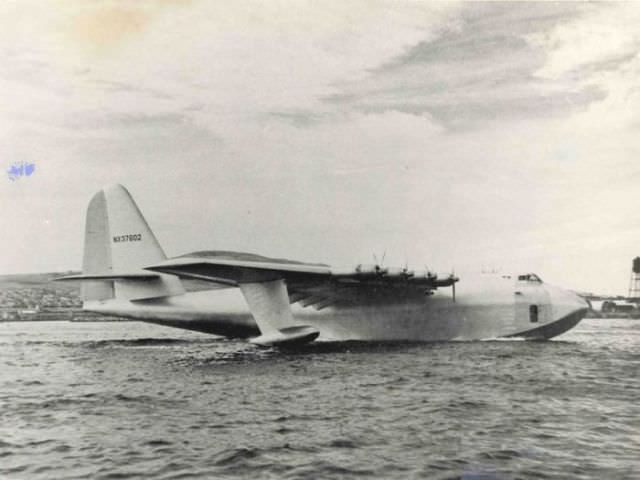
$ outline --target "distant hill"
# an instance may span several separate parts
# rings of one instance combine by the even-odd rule
[[[26,274],[0,275],[0,291],[12,289],[37,288],[46,288],[65,293],[72,292],[79,292],[79,283],[73,282],[52,282],[55,278],[67,275],[72,275],[82,273],[74,271],[68,271],[64,272],[58,272],[42,273]]]

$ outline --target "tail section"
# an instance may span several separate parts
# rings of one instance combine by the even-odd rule
[[[159,275],[143,270],[143,267],[165,260],[166,256],[157,240],[133,199],[127,190],[121,185],[115,185],[106,188],[95,194],[91,200],[87,209],[83,266],[83,275],[74,279],[83,280],[82,289],[83,301],[104,300],[114,298],[137,300],[181,294],[185,291],[179,279],[170,275]]]
[[[87,210],[85,226],[85,240],[83,262],[83,275],[91,275],[109,273],[113,273],[110,245],[108,239],[110,235],[106,199],[104,191],[100,191],[94,195],[90,202]],[[103,300],[110,299],[115,297],[113,281],[82,281],[81,290],[82,301],[93,300]]]

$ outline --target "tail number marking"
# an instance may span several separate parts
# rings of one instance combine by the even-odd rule
[[[141,234],[137,233],[139,234],[131,234],[116,236],[113,237],[113,243],[124,242],[141,241]]]

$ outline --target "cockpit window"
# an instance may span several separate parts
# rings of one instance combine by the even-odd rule
[[[539,283],[543,283],[541,279],[536,274],[532,273],[526,273],[528,274],[519,275],[518,278],[519,281],[523,281]]]

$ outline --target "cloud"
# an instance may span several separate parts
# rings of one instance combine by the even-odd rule
[[[484,123],[513,119],[560,116],[585,108],[594,101],[602,99],[606,94],[600,87],[567,80],[557,81],[535,76],[547,62],[547,52],[542,44],[531,41],[538,34],[581,15],[581,7],[553,3],[532,5],[527,3],[507,4],[480,4],[469,5],[459,19],[437,37],[424,40],[375,70],[363,81],[344,84],[341,92],[325,99],[330,103],[364,112],[376,112],[391,110],[420,114],[430,114],[449,128],[477,128]]]
[[[66,129],[66,136],[77,134],[89,135],[90,126],[112,125],[117,118],[181,115],[217,136],[234,135],[238,124],[261,123],[270,115],[285,120],[308,118],[332,118],[334,111],[323,106],[321,98],[334,92],[334,83],[360,77],[416,43],[435,34],[457,10],[456,4],[425,6],[362,2],[316,4],[235,2],[231,5],[205,2],[110,2],[76,5],[64,1],[49,9],[36,9],[38,14],[27,16],[28,6],[11,8],[4,21],[4,53],[10,60],[0,72],[3,91],[11,92],[17,99],[4,117],[11,136],[20,137],[36,129],[51,135]],[[79,122],[86,126],[78,132],[75,127]],[[389,31],[392,35],[380,36],[379,31]]]
[[[597,66],[609,69],[617,63],[625,61],[631,55],[637,53],[640,42],[640,33],[635,28],[640,20],[640,9],[631,3],[620,3],[605,5],[591,5],[569,22],[565,22],[549,30],[528,35],[528,41],[534,46],[541,47],[548,52],[545,64],[536,72],[537,76],[544,78],[558,78],[573,72],[578,72],[590,66]]]

